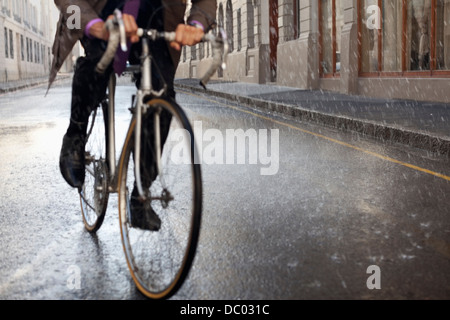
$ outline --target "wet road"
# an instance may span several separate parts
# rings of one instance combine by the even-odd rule
[[[388,145],[347,133],[258,112],[247,108],[186,93],[179,92],[178,99],[196,125],[197,139],[202,146],[204,186],[204,216],[198,252],[189,278],[173,299],[450,299],[450,211],[448,197],[450,193],[450,163],[448,159],[436,158],[421,151],[397,145]],[[143,299],[130,279],[121,246],[117,214],[117,197],[113,194],[104,224],[95,237],[84,231],[77,192],[66,185],[59,173],[58,162],[60,146],[69,118],[70,86],[61,85],[52,89],[46,99],[44,86],[0,96],[0,299]],[[119,130],[118,141],[122,141],[129,117],[127,109],[132,87],[123,86],[118,89],[119,106],[117,113]],[[248,152],[239,165],[231,150],[238,154],[239,144],[233,149],[225,148],[237,140],[227,139],[227,134],[238,133],[247,132],[254,144],[244,146]],[[74,275],[81,281],[73,283]]]

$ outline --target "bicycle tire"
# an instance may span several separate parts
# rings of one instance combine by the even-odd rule
[[[130,190],[134,185],[134,159],[132,155],[134,146],[134,132],[136,125],[136,119],[132,120],[124,145],[124,149],[119,164],[119,215],[122,243],[130,273],[139,291],[151,299],[163,299],[172,296],[181,286],[185,280],[191,268],[196,251],[200,230],[202,207],[202,180],[200,164],[195,164],[196,154],[195,142],[191,126],[183,110],[175,102],[171,102],[161,99],[153,99],[148,102],[149,110],[159,110],[170,113],[172,119],[168,138],[176,132],[189,133],[188,137],[185,141],[190,151],[189,158],[186,164],[174,164],[171,158],[175,142],[169,138],[164,146],[161,158],[168,161],[163,166],[163,172],[152,184],[149,194],[154,195],[160,195],[160,199],[149,199],[151,206],[160,217],[162,222],[160,231],[146,231],[131,227],[129,205]],[[164,205],[165,190],[174,198]],[[168,187],[168,178],[173,178],[176,185]],[[169,170],[175,170],[176,177],[168,177]],[[182,227],[187,226],[185,235]]]
[[[108,188],[109,175],[106,157],[107,153],[108,121],[107,112],[108,104],[105,102],[101,104],[91,113],[88,124],[88,130],[86,139],[85,156],[85,181],[83,186],[79,192],[82,215],[84,225],[87,231],[94,233],[99,230],[104,220],[108,204],[109,193]]]

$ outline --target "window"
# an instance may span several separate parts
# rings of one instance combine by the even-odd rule
[[[20,2],[17,0],[16,0],[12,2],[13,6],[13,12],[14,18],[17,22],[21,23],[22,21],[22,16],[20,8]]]
[[[29,28],[30,27],[29,20],[29,5],[28,0],[24,0],[23,5],[23,19],[25,26]]]
[[[320,70],[321,74],[328,74],[333,75],[340,72],[340,53],[341,33],[341,29],[343,25],[343,12],[341,4],[341,0],[321,0],[319,3],[320,27]]]
[[[230,48],[230,52],[234,51],[234,43],[233,24],[233,10],[231,0],[228,0],[226,6],[226,32],[228,37]]]
[[[192,60],[196,60],[197,58],[197,46],[191,46],[191,58]]]
[[[401,54],[402,56],[402,19],[400,19],[402,11],[402,1],[396,0],[386,0],[382,2],[383,9],[382,32],[381,38],[382,40],[382,61],[380,65],[380,70],[389,71],[401,71],[402,65]],[[373,31],[378,34],[378,29]]]
[[[435,37],[436,45],[435,43],[436,57],[436,70],[450,70],[450,1],[446,0],[438,0],[436,10],[436,33]]]
[[[431,45],[430,47],[431,21],[431,0],[422,0],[420,1],[409,1],[407,11],[407,24],[406,28],[407,40],[407,49],[406,49],[408,58],[407,65],[407,70],[430,70],[430,53]]]
[[[300,0],[293,0],[293,22],[294,34],[294,38],[297,39],[300,35]]]
[[[434,71],[450,70],[450,1],[444,0],[358,0],[360,20],[359,34],[360,40],[360,69],[361,73],[404,72],[419,72],[422,76],[426,71],[431,75]],[[378,25],[371,23],[371,19],[378,19]]]
[[[30,38],[26,37],[26,48],[27,58],[27,62],[30,62],[30,52],[29,39]]]
[[[5,57],[8,58],[9,56],[9,51],[8,34],[8,29],[6,28],[4,28],[4,37],[5,53]]]
[[[30,62],[33,62],[33,43],[32,39],[29,39],[30,56]]]
[[[200,61],[201,60],[205,57],[204,53],[205,51],[205,47],[203,42],[202,42],[197,45],[199,55],[198,53],[198,57]]]
[[[46,63],[45,62],[45,45],[41,45],[40,56],[41,65],[42,64]]]
[[[219,4],[218,15],[218,26],[222,28],[224,28],[225,27],[224,22],[224,12],[222,3]],[[218,77],[221,78],[223,77],[223,69],[221,68],[219,68],[217,72]]]
[[[25,59],[25,54],[24,50],[25,52],[24,43],[24,39],[23,35],[20,35],[21,52],[21,60],[24,61]]]
[[[361,0],[360,14],[362,18],[361,36],[361,71],[366,72],[375,72],[380,70],[379,59],[381,52],[381,32],[378,24],[381,21],[379,15],[382,13],[379,10],[379,0]]]
[[[402,12],[402,1],[396,0],[363,0],[360,13],[362,17],[361,38],[362,54],[361,67],[361,71],[366,72],[393,71],[401,71],[402,65],[402,51],[403,23],[401,18]]]
[[[36,63],[40,63],[40,44],[36,42],[35,44],[36,54]]]
[[[12,30],[9,30],[9,35],[10,51],[10,58],[13,59],[14,59],[14,41],[13,34]]]
[[[237,50],[240,51],[242,47],[242,33],[241,16],[241,9],[240,7],[237,11]]]
[[[10,5],[8,0],[2,0],[2,8],[1,8],[3,13],[10,17],[11,17],[11,10]]]
[[[247,1],[247,34],[248,48],[254,48],[255,46],[255,42],[254,27],[255,25],[254,20],[254,7],[251,0]]]
[[[221,28],[225,28],[224,20],[224,16],[223,7],[222,3],[219,4],[218,15],[218,26]]]

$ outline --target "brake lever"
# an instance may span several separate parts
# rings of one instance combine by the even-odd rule
[[[204,40],[211,41],[213,52],[213,61],[210,67],[200,81],[200,85],[206,90],[206,86],[209,81],[215,72],[220,68],[225,71],[226,67],[226,61],[229,49],[229,46],[226,33],[222,28],[218,30],[220,31],[216,38],[212,34],[205,35]]]
[[[123,52],[126,52],[128,49],[126,38],[126,32],[124,23],[122,13],[120,10],[116,9],[114,12],[115,22],[118,26],[119,27],[120,39],[120,45]]]
[[[227,35],[224,29],[220,28],[219,30],[221,37],[222,42],[223,40],[223,48],[222,59],[222,63],[221,67],[223,71],[224,70],[227,68],[227,63],[226,65],[227,58],[229,51],[229,43],[227,37]]]

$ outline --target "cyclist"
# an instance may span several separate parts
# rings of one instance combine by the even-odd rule
[[[63,140],[60,157],[60,168],[62,175],[69,185],[80,190],[83,185],[85,172],[84,151],[88,119],[90,114],[100,102],[104,99],[109,78],[112,72],[122,75],[127,59],[132,64],[139,64],[140,46],[139,38],[136,34],[138,27],[169,31],[176,31],[176,40],[168,44],[162,41],[150,43],[150,49],[154,57],[153,66],[161,72],[153,72],[152,84],[156,90],[166,84],[168,88],[166,99],[176,99],[173,84],[176,69],[179,62],[181,46],[194,45],[200,42],[204,34],[215,24],[216,0],[191,0],[192,4],[189,16],[185,25],[186,0],[54,0],[61,13],[53,48],[54,57],[49,82],[50,87],[64,61],[77,41],[80,40],[86,54],[77,60],[73,79],[70,123]],[[128,57],[122,52],[118,52],[114,61],[102,76],[94,71],[105,50],[108,36],[104,21],[110,18],[116,8],[122,10],[124,23],[129,44]],[[158,216],[148,204],[140,201],[136,188],[132,191],[130,203],[131,211],[131,223],[135,227],[147,230],[159,230],[161,222]],[[145,167],[141,164],[142,182],[143,186],[148,188],[156,178],[156,172],[152,148],[152,117],[148,116],[143,126],[144,139],[141,154],[142,163],[146,163]],[[69,28],[66,22],[74,12],[68,7],[74,5],[80,8],[81,29]],[[171,117],[161,114],[161,140],[163,144],[167,138]]]

